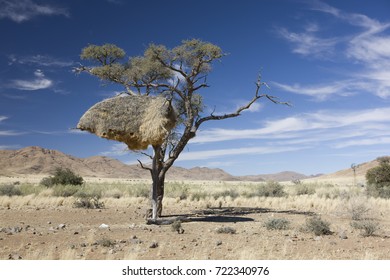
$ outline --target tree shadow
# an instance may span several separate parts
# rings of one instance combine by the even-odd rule
[[[267,208],[249,207],[222,207],[220,208],[209,208],[201,210],[194,211],[188,214],[174,215],[166,215],[155,221],[148,220],[148,224],[171,224],[176,221],[187,222],[211,222],[226,223],[247,222],[254,221],[254,219],[249,217],[242,217],[249,214],[266,213],[276,213],[294,215],[314,216],[316,213],[309,211],[283,210],[276,210]]]

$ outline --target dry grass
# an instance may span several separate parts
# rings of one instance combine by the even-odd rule
[[[210,259],[382,259],[387,259],[390,253],[387,236],[390,229],[390,200],[379,198],[367,198],[361,188],[317,183],[311,183],[309,194],[298,194],[294,185],[284,184],[285,197],[268,197],[255,195],[261,184],[241,182],[167,182],[164,201],[164,214],[169,215],[188,215],[200,210],[217,213],[228,210],[227,217],[247,218],[253,221],[231,223],[223,222],[191,222],[182,224],[185,232],[179,235],[169,227],[145,225],[143,215],[149,205],[148,193],[150,188],[150,181],[112,181],[102,183],[88,182],[79,189],[78,196],[64,197],[54,197],[53,189],[41,188],[34,184],[30,184],[32,191],[23,190],[24,196],[0,196],[0,210],[2,214],[12,217],[13,211],[19,215],[6,226],[13,226],[29,217],[40,220],[35,223],[42,227],[36,230],[43,236],[37,236],[25,231],[26,240],[4,235],[6,239],[15,238],[15,247],[3,247],[4,252],[13,251],[24,251],[22,259]],[[335,234],[322,236],[316,242],[314,233],[299,231],[311,214],[318,214],[330,223],[329,228]],[[99,201],[104,202],[105,209],[84,209],[74,208],[74,202],[83,194],[97,194],[101,195]],[[270,231],[264,225],[266,221],[284,219],[289,221],[289,227],[280,231]],[[68,218],[66,230],[55,233],[48,231],[47,221],[52,214],[57,224]],[[231,227],[237,230],[236,234],[218,234],[215,229]],[[107,247],[93,244],[106,239],[110,239],[115,246]],[[110,231],[102,231],[97,228],[102,222],[110,225]],[[337,236],[340,231],[347,231],[348,239],[342,240]],[[352,224],[353,219],[360,216],[362,222],[354,228]],[[157,241],[159,246],[153,249],[149,248],[151,241]],[[372,221],[376,231],[370,237],[372,226],[368,221]],[[46,246],[39,245],[44,238]],[[130,236],[138,236],[133,241]],[[27,251],[26,246],[34,248]],[[28,185],[24,185],[23,189],[28,189]],[[245,215],[239,211],[248,211]]]

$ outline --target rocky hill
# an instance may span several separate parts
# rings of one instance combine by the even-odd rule
[[[65,154],[59,151],[34,146],[25,148],[18,150],[0,150],[0,176],[35,175],[48,175],[53,173],[56,168],[61,167],[70,169],[82,176],[89,177],[114,178],[149,179],[151,174],[137,165],[127,165],[118,160],[103,156],[95,156],[87,158],[79,158]],[[189,169],[174,166],[167,172],[167,179],[174,180],[207,180],[230,181],[265,181],[269,180],[282,181],[288,181],[298,179],[304,179],[309,177],[302,174],[291,172],[283,172],[275,174],[258,175],[250,176],[232,176],[221,169],[213,168],[197,167]]]

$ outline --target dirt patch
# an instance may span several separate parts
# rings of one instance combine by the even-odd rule
[[[385,233],[390,221],[384,218],[380,222],[382,230],[377,236],[362,237],[359,231],[350,226],[350,220],[330,215],[322,215],[322,218],[331,222],[332,235],[318,236],[299,230],[305,221],[315,213],[310,211],[284,210],[256,207],[237,207],[203,208],[195,202],[183,202],[173,203],[165,208],[165,220],[177,217],[186,217],[181,224],[183,231],[174,230],[172,225],[147,225],[144,219],[145,201],[128,205],[107,203],[105,209],[78,209],[68,205],[55,207],[51,206],[38,207],[29,205],[18,207],[0,207],[0,259],[184,259],[355,259],[390,259],[390,240]],[[267,230],[264,226],[264,222],[272,218],[284,218],[291,222],[288,230]],[[220,227],[228,227],[235,230],[218,233]]]

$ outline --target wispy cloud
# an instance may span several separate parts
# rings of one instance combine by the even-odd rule
[[[339,42],[337,38],[321,38],[315,34],[318,30],[319,32],[318,26],[311,25],[310,27],[306,28],[305,32],[297,33],[291,32],[285,28],[278,28],[277,30],[278,34],[293,45],[293,52],[305,56],[313,56],[323,58],[329,57],[329,55],[333,53],[335,45]]]
[[[128,154],[129,154],[129,150],[127,146],[128,145],[126,145],[122,143],[117,143],[119,144],[113,144],[108,151],[102,152],[101,151],[100,155],[107,156],[122,156]]]
[[[20,0],[16,1],[12,0],[0,0],[0,19],[7,18],[18,23],[21,23],[30,20],[35,17],[40,16],[49,16],[60,15],[64,16],[69,17],[69,13],[67,9],[59,7],[55,7],[50,5],[38,4],[31,0]]]
[[[300,33],[289,32],[286,28],[279,28],[278,32],[284,39],[292,44],[293,52],[306,56],[311,56],[317,58],[332,54],[337,44],[339,53],[348,61],[354,63],[359,63],[364,66],[354,71],[348,70],[348,81],[342,80],[334,82],[326,86],[322,85],[301,86],[299,85],[288,85],[281,83],[274,83],[280,88],[287,91],[299,94],[305,94],[310,96],[314,96],[320,100],[324,100],[334,95],[342,95],[361,92],[369,92],[383,98],[390,98],[390,63],[390,35],[384,31],[390,30],[390,22],[381,22],[362,14],[344,12],[321,1],[312,1],[309,7],[313,10],[328,14],[351,26],[359,28],[359,31],[341,35],[337,38],[322,38],[317,34],[319,29],[317,25],[306,26],[305,30]]]
[[[332,96],[336,95],[343,96],[349,96],[355,94],[357,90],[360,90],[367,87],[367,84],[362,82],[357,82],[354,80],[344,80],[342,81],[338,81],[326,84],[308,85],[303,86],[298,83],[291,85],[275,82],[271,83],[278,88],[285,91],[297,94],[310,96],[319,101],[325,100]]]
[[[261,128],[253,129],[212,129],[201,131],[198,136],[190,142],[196,144],[251,139],[257,139],[268,146],[272,145],[276,149],[280,148],[293,149],[316,146],[327,146],[333,148],[340,148],[365,144],[364,145],[385,143],[390,136],[390,125],[389,123],[390,107],[363,110],[347,111],[328,110],[296,115],[285,118],[265,121]]]
[[[49,88],[53,85],[53,81],[49,79],[46,78],[42,70],[36,70],[34,73],[35,78],[31,80],[22,80],[16,79],[18,80],[13,80],[11,84],[10,85],[11,88],[15,88],[15,89],[31,91],[45,89]]]
[[[45,55],[36,54],[38,55],[20,56],[18,56],[14,54],[12,54],[8,56],[9,60],[8,65],[18,64],[25,65],[43,66],[46,67],[69,67],[73,65],[75,63],[72,61],[68,61],[52,57],[53,56]]]
[[[227,156],[248,155],[270,154],[294,151],[305,149],[303,146],[299,147],[298,146],[294,147],[282,147],[269,146],[265,147],[251,147],[235,148],[227,149],[209,150],[189,152],[184,152],[179,156],[178,161],[204,160],[207,159],[218,158]]]
[[[24,134],[25,133],[18,132],[11,130],[0,130],[0,136],[16,136]],[[6,116],[0,116],[0,123],[1,123],[8,119],[8,117]]]

